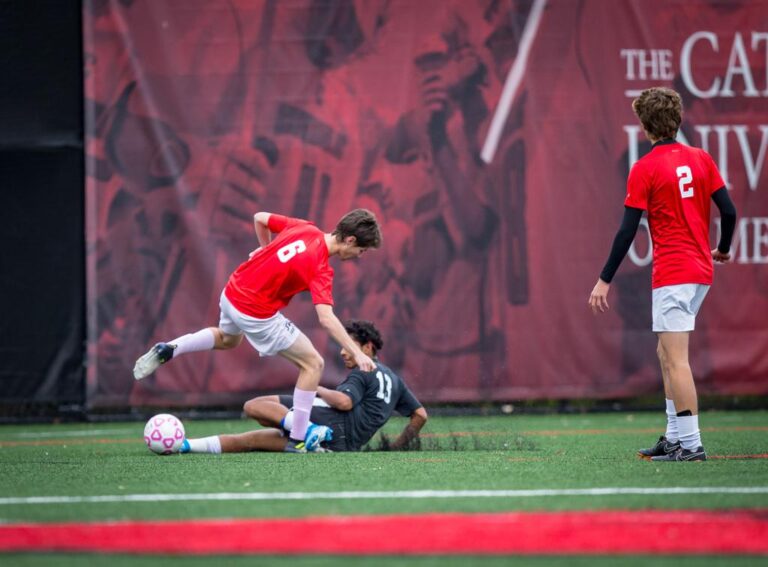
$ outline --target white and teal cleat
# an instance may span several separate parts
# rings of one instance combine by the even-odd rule
[[[308,452],[326,452],[324,451],[318,451],[318,449],[322,449],[321,444],[332,441],[333,431],[330,427],[321,425],[311,424],[307,430],[304,443]]]

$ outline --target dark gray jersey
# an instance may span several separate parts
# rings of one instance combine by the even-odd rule
[[[410,417],[421,405],[400,377],[384,364],[376,361],[376,370],[369,372],[364,372],[358,369],[352,371],[336,390],[345,393],[352,399],[353,407],[346,415],[347,443],[349,450],[358,450],[369,441],[374,434],[383,426],[395,411],[406,417]]]

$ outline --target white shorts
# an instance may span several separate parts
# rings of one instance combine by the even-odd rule
[[[702,284],[681,284],[656,288],[652,290],[652,306],[653,332],[684,332],[693,331],[695,327],[695,318],[711,286]]]
[[[226,333],[232,335],[244,334],[251,345],[258,351],[261,356],[271,356],[291,347],[298,338],[301,332],[293,323],[279,312],[267,319],[260,319],[243,314],[236,309],[222,291],[220,298],[220,316],[219,327]]]

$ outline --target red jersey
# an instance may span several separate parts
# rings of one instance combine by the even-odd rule
[[[224,291],[225,295],[236,309],[244,314],[262,319],[271,317],[291,301],[294,295],[309,290],[314,304],[324,304],[333,305],[332,292],[333,269],[329,265],[329,256],[323,232],[310,222],[271,213],[268,223],[269,230],[278,234],[271,242],[238,267],[230,277]]]
[[[712,193],[725,185],[712,158],[707,152],[672,141],[664,141],[654,145],[652,151],[636,162],[630,171],[627,187],[626,206],[646,210],[653,244],[652,288],[672,285],[694,283],[711,285],[713,277],[713,266],[709,238],[710,203]]]

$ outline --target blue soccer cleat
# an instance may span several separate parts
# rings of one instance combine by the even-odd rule
[[[326,443],[332,441],[333,431],[330,427],[321,425],[310,424],[306,433],[304,442],[308,452],[317,452],[321,447],[321,443]]]

